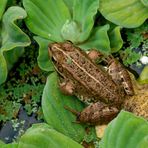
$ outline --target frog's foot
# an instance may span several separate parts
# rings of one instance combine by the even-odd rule
[[[63,94],[68,95],[73,95],[74,90],[74,86],[73,86],[72,82],[64,80],[66,81],[59,83],[60,89],[61,90]]]
[[[109,122],[117,115],[119,111],[118,109],[114,107],[110,107],[107,105],[103,103],[99,102],[92,104],[85,108],[82,112],[78,112],[75,110],[68,108],[70,107],[64,107],[68,110],[77,116],[76,123],[87,123],[91,125],[101,124],[105,124]]]

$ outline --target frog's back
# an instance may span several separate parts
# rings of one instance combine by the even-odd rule
[[[63,54],[64,58],[63,59],[60,63],[56,63],[57,65],[58,71],[67,78],[71,80],[76,86],[75,90],[75,94],[87,102],[88,100],[91,101],[96,102],[100,100],[106,103],[113,104],[120,103],[121,97],[120,99],[121,93],[119,87],[115,84],[110,75],[109,75],[104,71],[103,71],[101,67],[92,62],[88,57],[86,53],[84,53],[80,48],[72,46],[71,44],[72,48],[69,50],[65,50],[65,45],[62,47],[64,43],[60,45],[63,49]]]

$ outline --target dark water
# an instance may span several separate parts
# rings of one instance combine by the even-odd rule
[[[24,124],[19,124],[19,126],[14,129],[12,126],[12,122],[11,121],[7,121],[0,130],[0,140],[1,140],[6,143],[11,143],[18,135],[20,130],[23,130],[25,132],[31,125],[35,123],[39,123],[43,121],[39,120],[38,119],[37,121],[36,116],[37,115],[33,114],[30,116],[28,116],[26,112],[23,108],[24,107],[21,107],[18,115],[18,119],[17,123],[21,123],[19,122],[24,121]]]

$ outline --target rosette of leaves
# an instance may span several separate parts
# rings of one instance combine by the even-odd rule
[[[1,40],[0,57],[0,84],[1,84],[6,80],[8,72],[13,65],[23,53],[24,49],[24,47],[28,46],[30,44],[30,40],[28,36],[16,25],[16,21],[20,19],[24,19],[27,15],[25,11],[21,8],[16,6],[15,7],[11,7],[7,10],[3,16],[2,23],[2,27],[0,31]]]
[[[146,148],[148,144],[148,122],[142,118],[136,116],[129,112],[123,111],[121,111],[119,115],[112,121],[109,124],[102,139],[100,144],[100,148]]]
[[[99,8],[99,0],[54,0],[56,1],[50,0],[23,0],[23,4],[29,16],[26,19],[26,23],[31,32],[39,36],[35,37],[40,46],[41,45],[39,51],[38,63],[41,69],[49,71],[50,70],[49,60],[47,51],[47,47],[49,43],[54,42],[62,42],[66,40],[69,40],[84,50],[88,50],[94,48],[104,53],[108,54],[111,52],[115,52],[119,50],[122,46],[123,42],[120,33],[120,27],[116,26],[111,29],[109,24],[102,26],[98,26],[94,27],[94,23],[98,8]]]
[[[140,26],[148,17],[148,1],[146,0],[111,0],[100,0],[100,5],[99,9],[102,15],[108,20],[112,22],[117,25],[127,28],[132,28]]]

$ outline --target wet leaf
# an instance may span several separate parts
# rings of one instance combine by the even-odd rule
[[[110,41],[111,51],[112,53],[116,52],[120,50],[123,44],[123,42],[120,31],[120,26],[115,27],[110,33],[109,31],[109,37]]]
[[[110,47],[110,43],[107,31],[109,30],[109,25],[103,25],[105,26],[100,26],[96,28],[93,29],[92,33],[87,41],[88,42],[85,42],[81,44],[77,45],[81,48],[85,50],[94,49],[96,49],[103,53],[109,54],[111,51]]]
[[[18,148],[18,144],[14,142],[14,143],[7,144],[1,145],[0,143],[1,148]]]
[[[79,36],[78,42],[81,42],[86,40],[89,36],[94,24],[94,16],[96,15],[99,5],[99,0],[75,0],[73,11],[73,20],[77,22],[81,29],[80,28],[81,32],[80,37]]]
[[[100,144],[100,148],[138,148],[146,148],[148,144],[148,122],[142,118],[138,117],[133,114],[129,112],[123,111],[121,111],[119,115],[112,121],[109,124],[102,139]]]
[[[65,4],[66,4],[72,14],[73,9],[73,5],[75,1],[76,0],[63,0]]]
[[[94,16],[96,15],[99,4],[99,0],[76,0],[74,1],[73,10],[73,16],[72,20],[67,21],[64,25],[61,31],[62,33],[62,35],[65,40],[69,40],[73,42],[73,43],[77,43],[84,42],[89,36],[93,27],[94,23]]]
[[[49,43],[51,43],[53,42],[47,39],[42,38],[38,36],[37,36],[33,38],[38,42],[39,46],[39,54],[37,59],[39,67],[43,70],[48,71],[53,71],[54,69],[53,65],[50,59],[49,60],[48,47]]]
[[[0,21],[2,17],[2,16],[6,6],[7,2],[7,0],[0,0]]]
[[[148,7],[148,1],[146,0],[141,0],[141,2],[142,2],[144,6]]]
[[[26,132],[21,138],[19,142],[19,144],[18,148],[82,148],[82,146],[68,137],[58,132],[48,125],[44,123],[40,123],[42,124],[35,124],[30,128],[26,131]]]
[[[117,25],[122,26],[126,28],[132,28],[140,26],[148,17],[148,10],[146,6],[145,7],[146,3],[148,3],[144,0],[125,0],[100,0],[100,5],[99,9],[103,16],[108,20],[116,24]],[[145,5],[143,5],[144,3]]]
[[[14,7],[10,7],[5,13],[2,20],[3,24],[2,33],[2,45],[0,49],[0,84],[1,84],[6,80],[8,71],[22,54],[24,50],[24,47],[28,46],[30,44],[30,40],[28,36],[16,25],[16,20],[23,19],[27,16],[26,12],[22,8],[15,6]]]
[[[23,3],[24,6],[28,14],[28,16],[26,20],[26,23],[28,27],[31,31],[32,32],[46,39],[49,39],[53,41],[59,42],[63,41],[62,37],[61,36],[61,29],[63,25],[64,25],[66,21],[71,19],[70,13],[64,2],[61,0],[48,0],[44,1],[40,0],[24,0]]]

